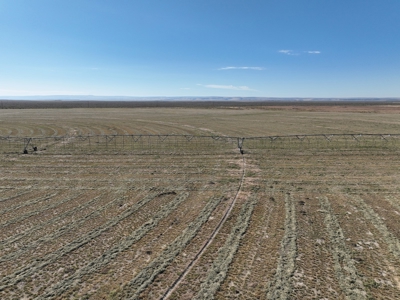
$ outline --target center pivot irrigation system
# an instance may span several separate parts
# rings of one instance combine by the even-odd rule
[[[241,153],[261,151],[271,149],[293,150],[300,149],[335,149],[339,150],[354,149],[389,149],[393,150],[400,149],[400,134],[327,134],[272,136],[248,137],[214,136],[162,134],[157,135],[138,134],[134,135],[90,135],[86,136],[76,135],[37,137],[0,136],[0,153],[21,153],[25,154],[38,153],[58,154],[87,153],[167,153],[191,152],[196,153],[211,153],[229,151],[237,148]]]

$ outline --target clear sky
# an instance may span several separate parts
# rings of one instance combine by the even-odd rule
[[[253,97],[400,97],[400,0],[101,0],[0,0],[0,96],[45,95],[113,95],[136,96],[230,96]]]

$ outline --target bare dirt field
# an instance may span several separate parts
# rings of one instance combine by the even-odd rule
[[[0,299],[400,299],[400,185],[399,164],[400,144],[385,141],[386,136],[363,146],[333,145],[334,141],[304,144],[282,141],[277,148],[244,142],[242,156],[234,137],[248,137],[281,135],[332,134],[400,134],[399,109],[386,106],[295,106],[208,109],[204,108],[10,109],[0,110],[0,236]],[[94,152],[95,138],[76,150],[74,136],[135,135],[155,135],[154,139],[146,138],[139,150],[131,144]],[[23,154],[21,149],[11,146],[9,137],[62,137],[66,139],[55,138],[51,150],[43,148]],[[169,144],[163,144],[165,134],[186,136]],[[197,136],[210,136],[205,147]]]

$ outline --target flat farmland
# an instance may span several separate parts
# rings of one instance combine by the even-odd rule
[[[157,151],[159,144],[155,144],[152,152],[96,152],[83,148],[78,152],[48,152],[44,149],[26,154],[0,149],[0,299],[397,299],[400,294],[400,200],[399,149],[375,143],[373,147],[332,148],[315,146],[304,148],[296,144],[283,144],[278,148],[247,148],[244,140],[242,155],[235,140],[220,145],[218,139],[201,151],[183,145],[194,141],[190,138],[163,151]],[[213,109],[196,108],[68,109],[0,109],[0,137],[42,137],[151,134],[166,135],[250,137],[254,136],[359,133],[392,134],[400,132],[399,107],[372,106],[324,107],[288,107],[256,108],[237,107]]]

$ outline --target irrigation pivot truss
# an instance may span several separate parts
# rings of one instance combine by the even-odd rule
[[[180,135],[160,135],[139,134],[135,135],[95,135],[81,136],[77,135],[34,137],[0,136],[0,153],[26,153],[61,154],[84,153],[92,154],[99,153],[123,153],[140,154],[152,153],[156,154],[181,153],[210,153],[227,152],[239,149],[242,153],[247,151],[254,152],[275,149],[289,150],[314,149],[330,149],[334,150],[359,149],[369,149],[374,150],[386,149],[395,150],[400,149],[400,134],[326,134],[244,137],[222,136]]]
[[[359,149],[372,150],[379,150],[386,149],[395,150],[400,149],[400,134],[313,134],[309,135],[294,135],[276,136],[250,137],[244,138],[243,144],[245,148],[254,151],[268,149],[280,149],[284,150],[307,149],[324,150],[322,149],[343,150]]]

